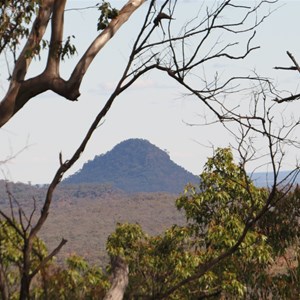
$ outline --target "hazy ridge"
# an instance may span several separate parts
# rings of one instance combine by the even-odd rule
[[[140,139],[129,139],[118,144],[110,151],[104,154],[96,156],[93,160],[89,161],[83,165],[83,168],[63,181],[63,184],[92,183],[108,183],[118,189],[128,192],[157,192],[180,193],[184,188],[187,183],[198,184],[199,178],[186,170],[172,161],[167,153],[146,140]]]

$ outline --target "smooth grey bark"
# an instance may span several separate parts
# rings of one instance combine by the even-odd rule
[[[128,278],[129,270],[128,266],[125,261],[121,258],[120,257],[116,257],[112,259],[112,261],[113,275],[111,288],[110,288],[108,292],[104,298],[104,300],[122,300],[127,286],[128,284]]]

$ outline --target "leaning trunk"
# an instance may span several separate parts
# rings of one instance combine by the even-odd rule
[[[112,283],[111,287],[105,297],[104,300],[122,300],[127,286],[128,284],[128,277],[129,271],[128,266],[124,261],[124,260],[119,257],[116,257],[112,259],[113,274]]]

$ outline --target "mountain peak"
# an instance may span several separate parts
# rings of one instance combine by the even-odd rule
[[[96,156],[93,160],[84,164],[81,170],[67,178],[63,183],[110,183],[115,187],[123,190],[127,192],[161,192],[180,193],[184,188],[187,183],[198,183],[198,177],[187,171],[173,162],[170,158],[169,154],[152,144],[148,140],[140,139],[128,139],[118,144],[111,150],[104,154]]]

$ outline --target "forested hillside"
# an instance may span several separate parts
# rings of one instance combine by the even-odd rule
[[[111,150],[105,154],[97,156],[91,161],[85,163],[82,169],[64,181],[65,184],[84,183],[108,183],[115,187],[127,192],[159,192],[180,193],[184,188],[187,183],[197,184],[199,181],[198,177],[187,171],[183,168],[174,163],[166,152],[153,145],[149,141],[141,139],[130,139],[120,143]]]

